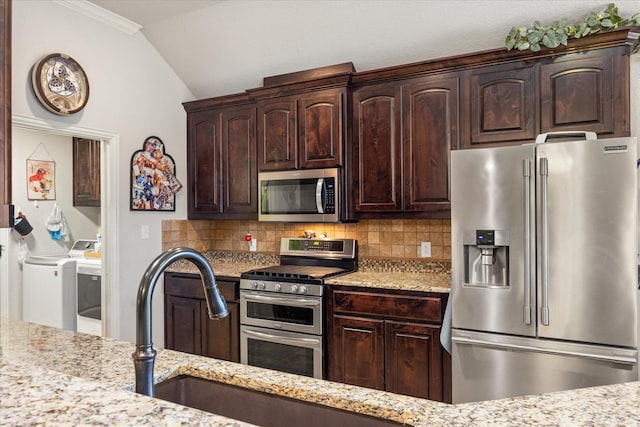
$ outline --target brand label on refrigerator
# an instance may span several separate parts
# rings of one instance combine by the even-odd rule
[[[604,153],[606,154],[619,153],[627,152],[629,147],[625,144],[621,145],[612,145],[604,146]]]

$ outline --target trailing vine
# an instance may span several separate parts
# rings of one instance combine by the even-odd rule
[[[550,48],[555,48],[561,45],[566,46],[569,38],[580,38],[597,33],[602,30],[614,29],[618,27],[640,25],[640,13],[635,14],[629,18],[624,18],[619,15],[618,8],[614,3],[610,3],[603,12],[589,12],[582,21],[571,24],[565,19],[546,25],[536,21],[530,27],[513,27],[505,39],[505,45],[508,51],[512,49],[538,51],[544,46]]]

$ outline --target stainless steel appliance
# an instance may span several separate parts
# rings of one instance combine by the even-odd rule
[[[637,253],[638,190],[636,165],[638,150],[636,138],[595,139],[595,134],[586,134],[587,140],[578,140],[577,134],[539,135],[536,143],[510,147],[454,151],[451,158],[452,228],[452,366],[454,403],[484,400],[638,380]]]
[[[248,271],[241,275],[240,290],[240,343],[241,363],[318,378],[324,378],[324,317],[323,300],[325,279],[357,270],[357,242],[352,239],[326,239],[282,238],[280,250],[280,265]]]
[[[339,169],[335,168],[315,169],[268,172],[263,172],[258,174],[259,192],[260,190],[258,217],[259,221],[302,222],[339,222],[339,204],[340,198]]]
[[[94,335],[102,336],[102,262],[101,258],[90,258],[85,256],[85,252],[95,252],[95,246],[98,241],[86,240],[78,240],[73,246],[68,255],[75,259],[77,268],[76,287],[77,331]]]

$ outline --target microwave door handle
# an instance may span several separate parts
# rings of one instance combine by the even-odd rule
[[[316,202],[317,212],[320,213],[324,213],[323,204],[323,200],[322,196],[324,185],[324,178],[320,178],[317,180],[316,189]]]

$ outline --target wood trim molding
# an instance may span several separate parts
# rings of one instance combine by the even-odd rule
[[[0,105],[2,105],[0,112],[0,228],[6,228],[10,226],[11,182],[11,69],[11,39],[12,27],[11,23],[12,11],[12,5],[11,0],[0,0],[0,45],[2,48],[2,54],[0,54]]]
[[[128,35],[132,35],[139,31],[142,27],[142,26],[134,22],[92,3],[88,1],[62,0],[53,0],[58,4],[108,25]]]

